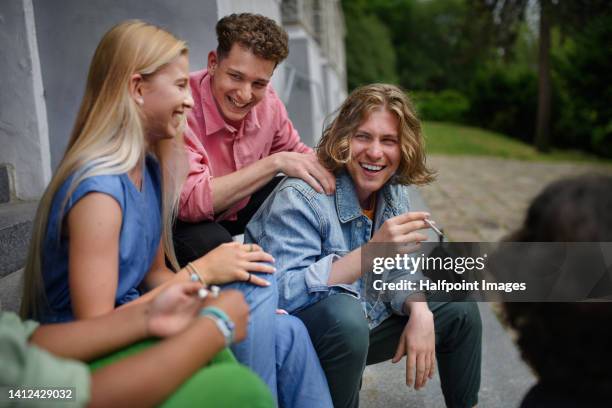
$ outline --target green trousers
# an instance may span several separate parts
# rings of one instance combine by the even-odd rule
[[[167,408],[178,408],[190,406],[209,407],[238,407],[271,408],[275,406],[273,397],[264,382],[247,368],[239,364],[229,349],[224,349],[216,355],[210,363],[201,369],[179,387],[161,406]],[[95,370],[127,357],[138,353],[155,344],[156,340],[146,340],[93,362],[90,365],[91,372]]]
[[[392,316],[370,331],[360,301],[350,295],[339,294],[328,297],[308,308],[301,311],[296,314],[306,325],[326,375],[335,408],[355,407],[359,406],[359,393],[363,371],[366,365],[377,363],[391,359],[395,353],[400,337],[408,318],[404,316]],[[458,302],[452,303],[430,302],[429,307],[434,316],[436,343],[436,355],[442,390],[447,407],[470,408],[477,404],[480,384],[482,327],[477,304],[472,302]]]

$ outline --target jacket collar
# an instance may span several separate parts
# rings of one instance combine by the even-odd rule
[[[345,223],[357,218],[363,215],[358,199],[353,180],[349,173],[344,168],[336,175],[336,208],[340,222]],[[398,200],[401,199],[398,195],[396,189],[392,189],[392,179],[383,186],[383,188],[377,192],[377,203],[376,214],[382,214],[383,209],[388,209],[394,214],[399,214]]]

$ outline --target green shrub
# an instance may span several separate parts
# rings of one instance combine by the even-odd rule
[[[439,92],[415,92],[411,94],[420,117],[422,120],[452,122],[464,122],[467,114],[470,108],[470,101],[461,93],[454,90],[446,90]]]
[[[499,64],[493,64],[481,68],[476,74],[470,84],[468,94],[470,102],[470,110],[468,114],[469,123],[504,133],[527,142],[533,141],[537,108],[537,74],[529,68],[509,67]]]
[[[552,119],[556,143],[594,152],[605,157],[612,157],[612,57],[612,13],[599,15],[580,29],[557,50],[553,54],[553,59],[556,69],[556,77],[558,81],[561,97],[559,110],[560,114],[557,120]]]
[[[396,67],[396,54],[391,42],[390,34],[385,24],[375,15],[364,10],[364,5],[359,2],[351,2],[345,1],[343,4],[345,16],[346,30],[346,36],[345,40],[346,52],[347,82],[349,91],[359,86],[376,82],[381,82],[398,84],[398,77]]]

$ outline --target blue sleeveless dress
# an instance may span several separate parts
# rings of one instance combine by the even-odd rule
[[[61,215],[60,208],[67,194],[72,176],[65,181],[54,197],[51,208],[42,253],[42,272],[47,301],[43,308],[40,321],[47,323],[70,321],[74,319],[71,303],[68,276],[69,238],[60,233],[60,228],[71,208],[86,194],[94,192],[107,194],[119,203],[122,213],[119,248],[118,283],[115,299],[116,307],[140,297],[139,286],[153,263],[160,241],[162,228],[161,211],[161,179],[159,165],[152,156],[147,156],[144,167],[141,192],[139,191],[126,174],[94,176],[81,181],[68,200]],[[97,214],[90,214],[95,218]]]

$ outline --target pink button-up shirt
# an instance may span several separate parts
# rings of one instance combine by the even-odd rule
[[[190,73],[190,84],[195,104],[188,116],[188,127],[185,132],[185,142],[189,163],[189,173],[181,193],[179,212],[179,218],[185,221],[220,220],[224,219],[235,220],[237,212],[247,204],[250,196],[239,201],[223,213],[221,217],[213,212],[213,203],[212,178],[227,175],[251,164],[260,159],[281,151],[293,151],[305,153],[313,151],[302,143],[296,130],[289,119],[285,107],[270,85],[267,88],[265,96],[246,116],[238,130],[225,122],[214,100],[211,87],[211,79],[206,70]]]

